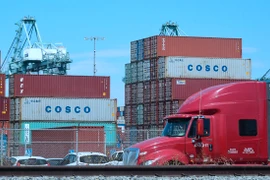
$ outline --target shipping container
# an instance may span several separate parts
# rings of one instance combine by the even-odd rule
[[[142,125],[143,124],[143,120],[144,114],[143,115],[144,111],[144,107],[143,104],[139,104],[137,107],[137,118],[136,125]]]
[[[131,78],[131,83],[136,83],[138,80],[138,66],[137,62],[132,63],[130,64]]]
[[[202,78],[225,79],[247,79],[247,80],[251,79],[251,60],[249,59],[216,58],[204,58],[182,57],[165,57],[158,60],[158,78],[178,78],[176,77],[185,78]]]
[[[137,82],[139,82],[143,81],[143,77],[144,71],[143,72],[144,68],[143,70],[143,64],[144,62],[143,61],[139,61],[137,65],[137,72],[138,70],[137,75]]]
[[[135,83],[131,85],[131,104],[137,104],[137,83]]]
[[[78,152],[89,152],[89,151],[106,153],[105,136],[104,127],[66,127],[64,128],[55,129],[51,129],[35,130],[31,131],[32,136],[31,143],[32,155],[42,156],[46,158],[59,157],[64,157],[68,152],[72,150],[76,153],[76,132],[77,130],[78,146]]]
[[[9,121],[10,119],[10,99],[6,97],[1,97],[0,95],[0,121]]]
[[[131,99],[132,91],[131,93],[132,85],[130,84],[126,84],[125,87],[125,105],[127,105],[131,104]]]
[[[137,102],[138,104],[142,104],[143,102],[144,88],[144,86],[142,82],[140,83],[138,83],[137,86]]]
[[[144,100],[143,98],[144,103],[148,103],[151,102],[151,81],[147,81],[145,82],[144,83],[144,87],[143,94]]]
[[[130,55],[131,62],[133,62],[137,60],[137,41],[132,41],[130,44],[130,54],[131,56]]]
[[[129,126],[129,124],[130,126],[132,122],[131,121],[131,105],[126,105],[125,108],[125,112],[124,116],[125,120],[125,124]]]
[[[9,139],[11,149],[11,155],[21,155],[20,152],[20,147],[24,148],[25,142],[25,128],[26,124],[28,126],[30,131],[29,134],[29,142],[27,146],[31,147],[32,141],[32,130],[56,129],[62,129],[70,127],[91,127],[104,128],[105,136],[106,134],[105,139],[106,147],[111,147],[115,145],[116,141],[116,123],[110,122],[65,122],[45,121],[15,121],[10,123],[10,127],[11,129],[9,130],[10,134]],[[54,138],[57,139],[57,137]]]
[[[78,98],[110,98],[110,76],[66,76],[44,75],[27,75],[17,74],[13,75],[9,78],[9,96],[12,97],[66,97],[73,98],[71,97]]]
[[[245,81],[247,80],[239,79],[203,79],[179,78],[174,78],[170,79],[171,83],[170,84],[172,85],[167,88],[168,92],[167,94],[166,92],[166,100],[184,100],[186,99],[193,94],[199,91],[209,87],[211,86],[229,83],[234,82]]]
[[[143,81],[147,81],[150,80],[150,60],[144,60],[143,63]]]
[[[28,121],[32,120],[37,121],[37,120],[50,121],[91,121],[95,122],[104,121],[116,121],[117,103],[116,99],[98,99],[88,98],[90,99],[82,98],[50,98],[32,97],[27,98],[21,98],[11,99],[12,104],[11,121]]]
[[[131,72],[131,63],[127,64],[125,64],[125,83],[127,84],[131,83],[131,77],[132,79]]]
[[[227,38],[205,37],[179,36],[156,36],[152,38],[154,42],[156,37],[156,45],[151,48],[152,53],[152,58],[162,56],[176,56],[197,57],[202,57],[225,58],[242,58],[242,38]]]
[[[151,104],[150,103],[146,103],[142,106],[144,107],[143,112],[144,116],[143,117],[143,124],[146,125],[150,125],[151,123]]]
[[[6,84],[5,81],[6,83],[6,78],[5,74],[0,74],[0,97],[5,97],[5,94]]]

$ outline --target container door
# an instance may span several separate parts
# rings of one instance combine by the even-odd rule
[[[206,164],[211,163],[211,159],[213,158],[213,134],[215,133],[211,133],[212,128],[211,127],[211,120],[210,118],[206,118],[205,120],[204,118],[204,135],[201,137],[199,139],[196,133],[197,123],[197,119],[193,119],[193,121],[187,134],[186,139],[186,154],[188,155],[191,164],[196,163],[194,164],[201,163]]]

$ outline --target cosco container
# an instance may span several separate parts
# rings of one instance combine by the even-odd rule
[[[66,76],[44,75],[25,75],[18,74],[12,75],[9,79],[9,96],[12,97],[66,97],[70,98],[74,97],[75,98],[110,98],[110,77],[104,76]]]
[[[247,79],[247,80],[251,79],[251,59],[243,59],[221,58],[205,58],[183,57],[164,57],[166,58],[161,57],[158,61],[158,78],[175,78],[179,77],[184,78],[202,78],[225,79]]]
[[[186,99],[193,94],[199,91],[209,87],[211,86],[229,83],[242,81],[246,81],[247,80],[237,79],[203,79],[193,78],[195,79],[187,78],[183,79],[179,78],[174,78],[170,79],[167,79],[167,84],[170,84],[170,86],[166,86],[165,92],[165,99],[168,100],[184,100]]]
[[[116,121],[117,103],[116,99],[103,99],[69,98],[50,98],[32,97],[27,98],[19,98],[11,99],[12,108],[11,115],[11,120],[19,120],[28,121],[32,120],[55,121],[102,121]]]
[[[175,56],[198,57],[205,57],[226,58],[242,58],[242,38],[227,38],[205,37],[179,36],[156,36],[152,38],[153,42],[151,46],[151,57],[168,56]],[[145,57],[146,60],[149,57]]]

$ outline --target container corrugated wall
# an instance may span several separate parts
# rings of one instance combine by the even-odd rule
[[[4,97],[5,95],[6,82],[5,84],[6,77],[5,74],[0,74],[0,97]]]
[[[203,37],[181,36],[157,36],[157,54],[153,57],[162,56],[176,56],[199,57],[208,57],[229,58],[242,58],[242,38],[225,38]]]
[[[76,150],[76,135],[76,129],[78,133],[78,151],[81,152],[89,151],[100,152],[105,152],[105,133],[103,127],[77,127],[69,127],[56,129],[36,130],[31,130],[31,142],[32,154],[41,156],[46,157],[64,157],[70,149]]]
[[[81,123],[75,122],[69,122],[71,123],[63,122],[44,122],[38,121],[40,122],[27,121],[23,121],[21,122],[17,122],[11,123],[11,128],[16,129],[24,129],[25,124],[29,124],[29,129],[33,130],[46,129],[55,128],[53,129],[78,126],[89,127],[104,127],[104,130],[106,134],[106,145],[109,146],[116,143],[116,125],[115,123],[105,122],[79,122]],[[24,131],[21,131],[20,136],[20,143],[23,144],[24,142]]]
[[[64,97],[85,98],[110,98],[110,76],[66,76],[44,75],[25,75],[17,74],[13,75],[9,78],[9,93],[10,97]]]
[[[251,79],[251,59],[236,59],[226,58],[228,59],[222,58],[203,58],[181,57],[165,57],[164,62],[160,61],[158,69],[159,74],[159,78],[172,78],[176,77],[189,78],[204,78],[227,79],[247,79],[247,80]]]
[[[174,78],[172,79],[171,80],[171,88],[170,93],[167,93],[166,95],[166,99],[168,100],[179,99],[184,100],[193,94],[199,91],[209,87],[211,86],[229,83],[236,82],[245,81],[247,80],[235,79],[190,79],[186,78],[184,79],[178,78]]]
[[[0,121],[9,121],[10,119],[10,99],[6,97],[0,97]]]
[[[116,99],[88,99],[80,98],[82,99],[66,98],[48,98],[32,97],[30,98],[20,98],[12,99],[11,101],[14,108],[11,113],[11,120],[33,120],[56,121],[116,121],[117,103]]]

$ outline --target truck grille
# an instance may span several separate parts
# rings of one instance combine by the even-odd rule
[[[124,150],[123,160],[123,164],[126,165],[137,165],[137,162],[140,151],[138,148],[128,148]]]

